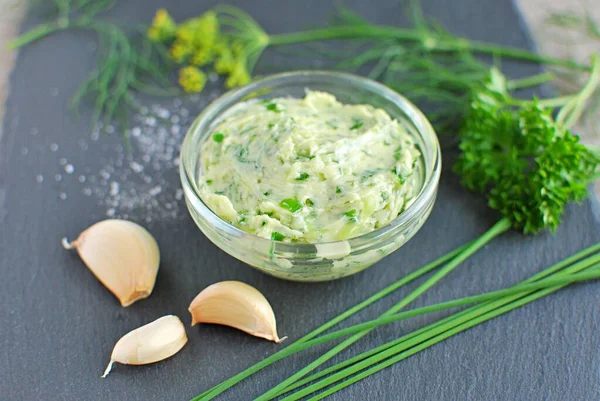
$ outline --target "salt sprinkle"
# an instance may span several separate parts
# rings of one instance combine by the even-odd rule
[[[55,180],[55,181],[60,182],[62,180],[62,176],[59,174],[57,174],[54,176]]]
[[[39,131],[36,127],[32,127],[30,130],[30,134],[33,136],[34,136],[38,135]]]
[[[37,175],[36,177],[36,181],[39,183],[42,183],[44,179],[43,176],[44,175],[39,174],[41,175]]]
[[[72,174],[74,171],[75,170],[73,165],[71,164],[67,164],[64,168],[64,169],[67,174]]]
[[[50,150],[53,152],[54,152],[58,151],[59,147],[58,144],[54,143],[53,142],[50,146]]]
[[[64,166],[67,162],[67,159],[66,158],[63,158],[59,159],[59,161],[60,165]]]
[[[110,184],[110,195],[113,196],[113,197],[118,195],[119,191],[119,184],[116,182],[112,181]]]
[[[184,194],[180,187],[178,176],[179,155],[184,133],[194,120],[190,116],[205,107],[209,100],[206,95],[195,100],[186,99],[185,109],[182,101],[176,98],[164,104],[153,105],[132,116],[132,125],[129,132],[131,149],[125,150],[122,142],[113,136],[93,146],[102,146],[103,152],[108,157],[101,159],[102,164],[96,167],[84,167],[85,175],[78,175],[78,182],[86,184],[81,190],[84,195],[95,198],[107,217],[125,219],[132,216],[147,223],[165,220],[181,220],[185,215],[182,211]],[[100,124],[90,137],[92,141],[98,140],[102,131]],[[78,143],[81,148],[88,146],[84,140]]]
[[[59,198],[62,200],[66,200],[67,198],[67,194],[63,192],[62,192],[59,194]]]
[[[159,186],[153,187],[155,188],[150,189],[149,193],[151,196],[155,196],[161,193],[162,192],[162,188]]]
[[[131,161],[129,165],[132,170],[136,173],[140,173],[144,170],[144,166],[134,161]]]

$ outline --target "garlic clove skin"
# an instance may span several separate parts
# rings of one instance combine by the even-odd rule
[[[167,315],[134,330],[123,336],[116,344],[112,352],[110,361],[102,377],[103,379],[110,373],[113,363],[117,362],[122,364],[135,365],[141,365],[153,363],[163,360],[177,353],[187,342],[187,338],[184,326],[180,319],[176,316],[172,315]]]
[[[70,243],[65,237],[62,242],[63,246],[67,249],[76,249],[80,257],[100,282],[116,296],[123,307],[129,306],[136,301],[148,297],[153,290],[160,262],[160,254],[158,246],[155,240],[147,230],[135,223],[124,220],[111,219],[98,222],[82,232],[76,240]]]
[[[209,323],[225,325],[236,328],[254,336],[278,343],[283,342],[287,337],[279,338],[277,333],[275,316],[271,306],[265,297],[255,288],[239,281],[223,281],[209,286],[199,293],[188,307],[192,317],[192,326],[198,323]]]

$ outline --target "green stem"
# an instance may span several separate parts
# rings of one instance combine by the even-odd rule
[[[447,330],[490,311],[523,295],[518,295],[505,297],[496,301],[491,301],[484,304],[478,305],[448,317],[379,347],[377,352],[370,351],[353,357],[362,361],[312,385],[293,395],[299,394],[306,395],[318,390],[344,378],[358,371],[381,361],[393,355],[406,350],[418,343],[433,337]],[[588,259],[582,260],[570,266],[573,262],[590,253],[600,251],[599,243],[548,268],[524,281],[520,286],[526,288],[537,280],[554,275],[547,283],[555,283],[563,285],[560,280],[568,279],[567,275],[572,274],[591,267],[596,268],[596,272],[584,273],[581,278],[593,276],[598,273],[597,268],[600,261],[600,255],[596,254]],[[339,366],[332,366],[329,373],[349,364],[343,363]],[[298,398],[285,398],[286,401]],[[569,265],[568,269],[558,272]]]
[[[512,225],[510,220],[503,218],[481,236],[470,244],[453,259],[426,281],[401,301],[385,312],[382,316],[389,316],[396,313],[422,294],[480,249],[496,237],[510,229]],[[303,377],[315,369],[364,336],[369,333],[370,329],[365,330],[349,338],[336,346],[273,388],[256,399],[256,401],[265,401],[273,398],[283,391],[287,387]]]
[[[39,25],[9,42],[8,47],[10,49],[16,49],[41,39],[51,34],[68,28],[69,24],[48,23]]]
[[[414,347],[362,372],[343,382],[309,399],[309,401],[314,401],[322,399],[367,377],[378,372],[383,369],[403,360],[452,336],[500,315],[508,312],[521,306],[558,290],[562,287],[553,287],[538,292],[498,308],[490,312],[468,320],[461,324],[446,330],[442,330],[440,334],[423,342],[421,338],[417,338],[412,341]],[[497,303],[501,305],[506,301],[501,300]]]
[[[415,309],[376,319],[335,331],[304,343],[297,349],[302,350],[352,334],[397,322],[398,321],[425,314],[455,308],[466,305],[488,301],[523,293],[527,293],[537,290],[553,286],[565,284],[571,284],[577,282],[600,278],[600,270],[593,270],[588,272],[576,274],[569,277],[551,277],[533,283],[516,285],[512,287],[477,295],[465,297],[428,306]],[[586,267],[596,268],[600,267],[600,255],[585,263]]]
[[[595,53],[592,57],[592,69],[588,81],[581,91],[568,103],[560,110],[556,118],[556,123],[563,123],[566,128],[572,127],[577,121],[585,109],[585,104],[595,91],[600,83],[600,57]]]
[[[400,288],[426,274],[452,259],[472,244],[468,244],[454,250],[418,269],[373,295],[312,331],[285,348],[281,350],[223,382],[217,385],[192,399],[192,401],[207,400],[215,397],[234,385],[260,370],[289,355],[289,348],[307,341],[313,338],[353,315]]]
[[[554,74],[550,72],[546,72],[537,74],[527,77],[520,79],[511,80],[507,82],[507,89],[511,90],[515,90],[520,89],[531,87],[535,87],[551,81],[554,79]]]
[[[389,342],[370,350],[357,355],[345,361],[339,363],[303,379],[286,388],[286,393],[294,389],[307,384],[319,378],[330,374],[350,365],[354,364],[399,344],[415,335],[426,332],[427,328],[423,328],[406,336],[400,338]],[[525,285],[533,282],[537,278],[542,279],[563,268],[579,261],[595,253],[600,252],[600,244],[596,244],[581,251],[569,257],[547,269],[524,281],[520,285]],[[454,318],[459,315],[454,315],[436,323],[437,325],[442,324],[447,320]],[[469,310],[466,310],[459,313],[468,313]]]
[[[369,26],[337,26],[293,33],[269,35],[269,45],[278,46],[324,40],[341,39],[371,39],[386,38],[412,42],[419,42],[428,50],[432,52],[456,52],[471,51],[475,53],[506,57],[521,60],[569,68],[579,70],[590,70],[589,66],[576,63],[574,61],[544,56],[527,50],[475,41],[471,41],[464,38],[446,38],[413,29],[406,29],[387,26]]]

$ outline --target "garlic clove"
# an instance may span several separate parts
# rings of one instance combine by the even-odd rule
[[[180,319],[176,316],[171,315],[167,315],[134,330],[123,336],[116,344],[112,352],[110,361],[102,377],[106,377],[110,372],[114,362],[131,365],[141,365],[153,363],[163,360],[177,353],[187,343],[187,338],[184,326]]]
[[[155,240],[147,230],[135,223],[124,220],[104,220],[93,225],[81,233],[75,241],[71,242],[64,238],[61,244],[67,249],[76,249],[82,260],[103,285],[113,293],[119,300],[122,306],[128,306],[138,300],[148,297],[153,290],[160,262],[160,255],[158,246]]]
[[[280,339],[277,333],[274,313],[268,301],[257,289],[244,283],[236,281],[223,281],[209,286],[199,293],[189,306],[189,310],[192,316],[192,326],[198,323],[212,323],[230,326],[246,332],[254,336],[278,343],[286,339],[286,337]]]

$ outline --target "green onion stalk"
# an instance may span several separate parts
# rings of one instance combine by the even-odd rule
[[[474,303],[478,304],[411,333],[323,370],[302,380],[287,388],[286,393],[327,375],[332,375],[282,399],[288,401],[299,399],[344,379],[364,369],[370,369],[349,380],[321,394],[331,394],[386,367],[398,362],[450,336],[522,305],[522,299],[541,290],[552,290],[548,292],[539,291],[536,296],[530,298],[527,302],[535,300],[539,297],[555,291],[570,283],[596,278],[600,271],[600,244],[596,244],[548,268],[517,285],[510,288],[442,303],[397,314],[391,317],[381,318],[363,324],[369,327],[385,324],[424,313],[429,313]],[[352,332],[361,328],[360,324],[334,333]],[[512,306],[505,310],[497,310],[508,305]]]

